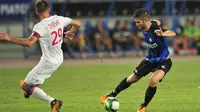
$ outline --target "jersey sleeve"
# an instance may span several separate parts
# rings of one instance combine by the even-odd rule
[[[43,37],[44,36],[46,31],[44,25],[36,24],[33,29],[31,36],[33,36],[37,38]]]
[[[72,20],[72,19],[67,17],[59,16],[59,18],[64,26],[67,26],[71,24]]]

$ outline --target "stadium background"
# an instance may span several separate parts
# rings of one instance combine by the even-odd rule
[[[52,15],[56,14],[64,16],[68,16],[74,19],[80,19],[83,25],[74,40],[76,41],[65,40],[68,50],[65,50],[65,60],[63,66],[56,71],[52,78],[48,79],[42,87],[49,94],[63,100],[66,103],[61,111],[82,112],[104,112],[103,106],[99,102],[100,96],[112,90],[118,83],[123,78],[131,73],[143,57],[146,50],[146,45],[141,41],[139,51],[135,47],[135,43],[129,42],[126,52],[120,44],[112,44],[112,51],[110,55],[104,42],[101,42],[100,49],[96,49],[95,40],[89,40],[99,38],[93,33],[97,20],[103,21],[100,25],[104,30],[113,43],[115,43],[114,34],[116,21],[124,22],[128,20],[129,26],[129,36],[134,36],[134,38],[141,35],[134,26],[133,14],[136,9],[144,7],[150,11],[153,19],[158,19],[164,22],[163,26],[178,32],[178,37],[169,38],[168,41],[173,61],[174,59],[173,67],[169,74],[160,85],[158,93],[148,108],[150,112],[199,112],[200,108],[199,104],[200,100],[199,93],[200,95],[200,78],[199,73],[200,59],[198,55],[199,45],[199,38],[200,34],[194,34],[195,31],[187,32],[189,26],[186,26],[186,22],[189,20],[193,29],[199,29],[199,23],[196,28],[192,25],[194,20],[200,21],[199,13],[200,8],[198,5],[200,1],[184,0],[97,0],[49,0],[52,10]],[[0,112],[43,112],[48,110],[47,104],[41,101],[38,101],[33,98],[29,101],[23,98],[21,90],[19,86],[19,80],[23,79],[32,67],[36,65],[41,55],[40,48],[37,44],[31,48],[26,48],[0,40],[0,84],[2,88],[0,91]],[[34,5],[35,1],[29,0],[0,0],[0,31],[8,32],[12,36],[19,38],[28,37],[31,33],[33,25],[39,21],[34,12]],[[120,112],[136,111],[143,98],[143,95],[148,84],[148,78],[144,78],[143,80],[118,96],[121,104]],[[82,53],[77,45],[83,46]]]

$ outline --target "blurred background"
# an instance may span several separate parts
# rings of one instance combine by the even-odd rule
[[[57,99],[61,99],[64,103],[60,112],[105,112],[104,106],[100,104],[99,100],[101,96],[112,91],[119,82],[125,77],[130,75],[144,57],[147,49],[147,44],[140,38],[144,35],[135,26],[133,15],[136,10],[145,7],[151,14],[151,20],[158,19],[162,22],[162,27],[173,30],[177,33],[176,37],[167,38],[169,47],[172,57],[173,65],[170,71],[159,85],[158,92],[148,108],[148,112],[200,112],[200,108],[199,104],[200,100],[200,68],[200,56],[200,29],[199,25],[200,17],[200,0],[49,0],[50,5],[52,10],[51,15],[55,14],[81,20],[82,26],[71,41],[65,37],[62,47],[64,54],[65,60],[62,66],[47,80],[45,80],[45,84],[40,86],[46,92]],[[25,78],[29,71],[37,64],[41,54],[41,50],[38,42],[30,48],[20,46],[0,40],[0,105],[0,112],[50,112],[49,105],[32,97],[28,100],[23,97],[23,92],[19,85],[19,81]],[[27,38],[31,35],[33,27],[40,20],[35,13],[34,5],[36,0],[0,0],[0,32],[8,32],[12,37],[23,38]],[[120,112],[136,112],[143,99],[145,91],[149,84],[150,74],[116,97],[120,102]],[[70,26],[66,26],[65,31],[69,30]]]
[[[52,10],[51,15],[55,14],[81,20],[82,26],[75,36],[73,40],[65,39],[62,45],[62,48],[64,53],[65,59],[76,58],[80,58],[87,59],[85,58],[120,57],[128,57],[132,56],[139,57],[144,56],[147,48],[146,45],[140,37],[142,36],[142,32],[138,30],[135,26],[133,15],[136,10],[145,7],[151,14],[152,20],[159,19],[162,23],[162,27],[164,27],[173,30],[177,33],[177,37],[168,38],[169,48],[172,55],[196,55],[200,54],[200,34],[199,19],[200,8],[198,5],[200,1],[186,0],[49,0],[50,5]],[[35,13],[35,0],[0,0],[0,32],[8,32],[12,36],[20,38],[27,38],[31,34],[33,27],[39,20],[39,19]],[[27,48],[2,41],[0,41],[0,57],[3,58],[10,57],[19,58],[28,58],[41,56],[41,51],[38,42],[33,48]],[[67,26],[66,31],[71,27]]]

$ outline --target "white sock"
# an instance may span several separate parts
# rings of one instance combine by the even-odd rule
[[[45,93],[43,90],[37,87],[35,87],[32,93],[32,96],[38,99],[43,100],[50,104],[51,104],[51,102],[55,99]]]

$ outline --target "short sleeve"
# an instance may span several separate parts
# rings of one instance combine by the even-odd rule
[[[33,29],[31,36],[33,36],[37,38],[43,37],[45,35],[46,31],[44,25],[36,24]]]
[[[151,27],[153,31],[158,30],[161,28],[159,25],[158,26],[156,21],[151,21],[152,24]]]
[[[63,25],[66,26],[70,25],[72,21],[72,19],[67,17],[59,16],[59,18],[62,22]]]

